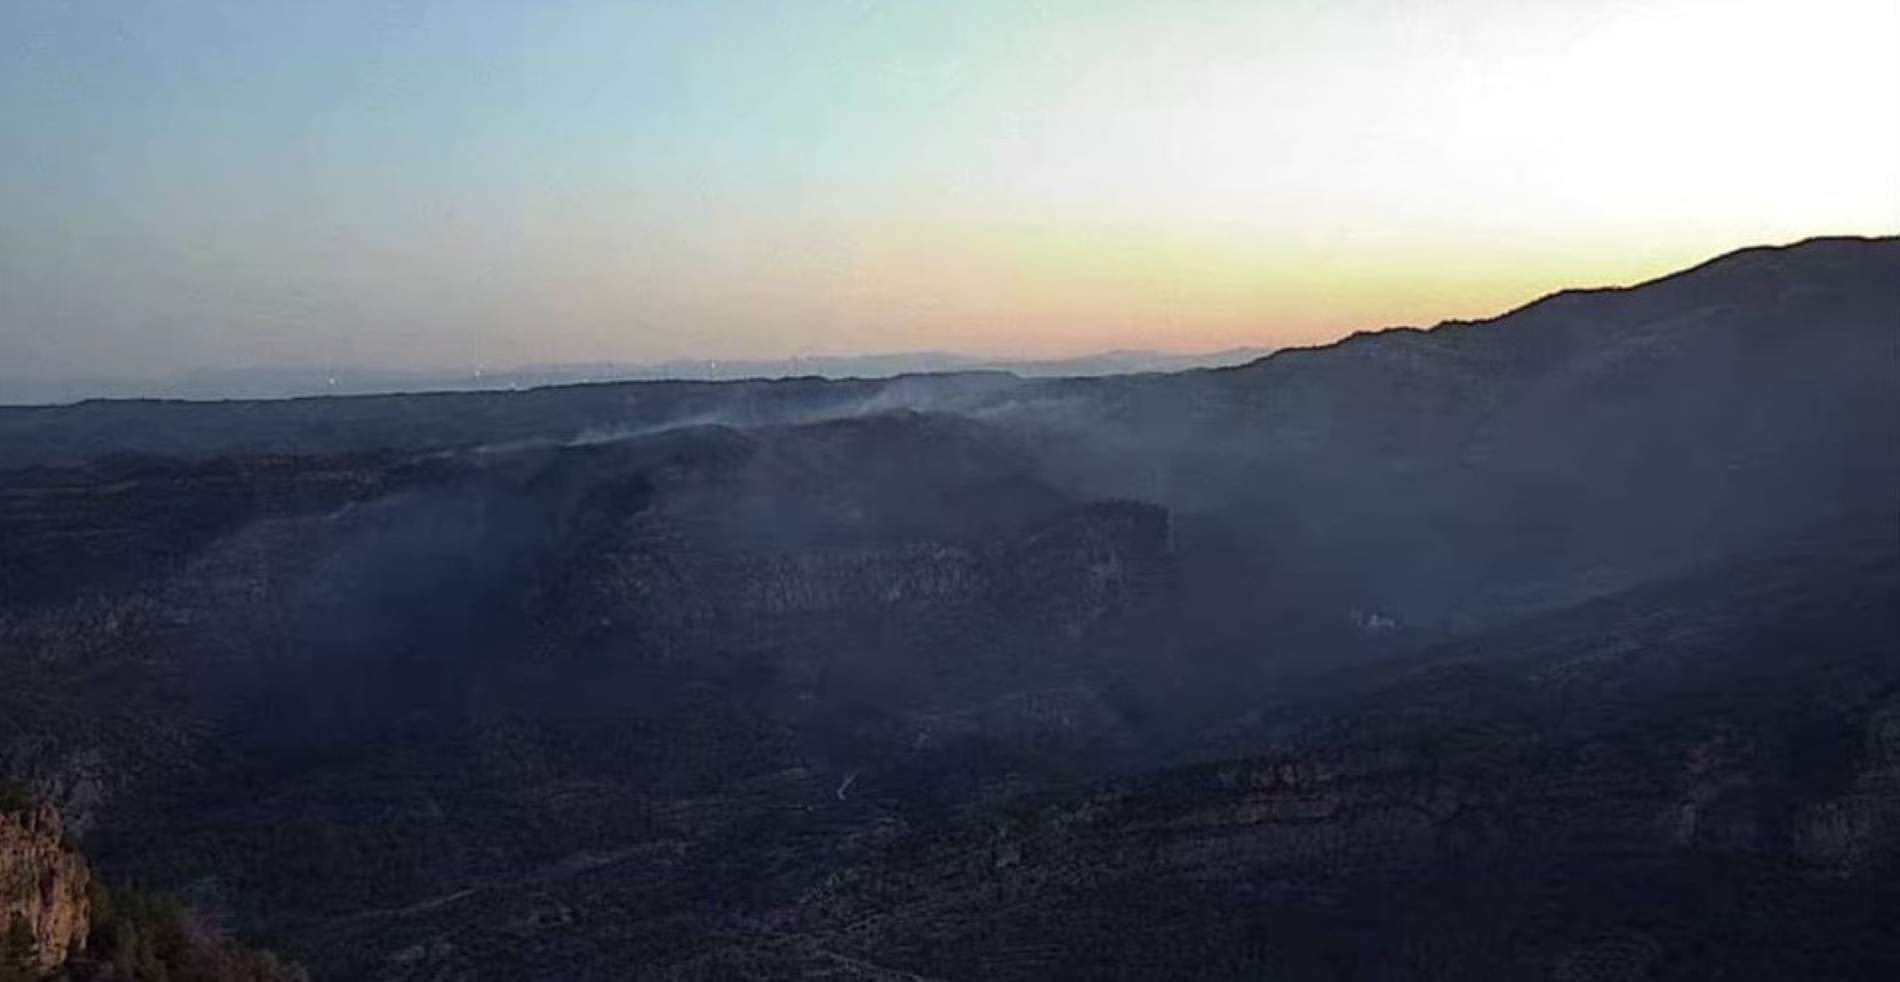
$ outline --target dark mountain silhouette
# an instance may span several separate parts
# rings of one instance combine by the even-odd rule
[[[1900,240],[1825,239],[1737,253],[1637,288],[1561,293],[1490,321],[1378,332],[1224,369],[1066,380],[979,373],[836,381],[666,382],[268,402],[98,402],[0,413],[0,765],[63,810],[97,869],[167,891],[329,978],[825,977],[1880,978],[1900,965],[1878,911],[1895,899],[1900,783],[1893,769],[1900,632]]]

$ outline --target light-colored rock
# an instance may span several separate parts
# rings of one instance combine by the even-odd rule
[[[24,919],[34,939],[39,966],[48,971],[55,969],[83,947],[90,927],[91,912],[88,891],[91,875],[85,859],[66,842],[59,810],[44,803],[36,807],[0,813],[0,937],[6,936],[16,919]]]

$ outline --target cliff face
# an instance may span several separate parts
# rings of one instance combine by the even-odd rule
[[[1865,876],[1889,863],[1900,844],[1900,700],[1890,700],[1873,712],[1863,728],[1861,757],[1843,794],[1816,803],[1799,814],[1794,833],[1794,845],[1803,861],[1842,878]]]
[[[83,947],[91,923],[88,891],[91,875],[85,859],[64,841],[64,831],[59,812],[48,804],[17,811],[0,812],[0,938],[12,931],[15,920],[24,920],[34,940],[38,964],[47,971],[55,969]]]

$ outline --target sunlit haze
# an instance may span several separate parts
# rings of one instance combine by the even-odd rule
[[[1563,286],[1634,282],[1737,247],[1828,234],[1894,232],[1900,215],[1900,7],[1889,0],[1565,2],[1088,2],[508,3],[86,3],[13,0],[0,9],[0,375],[136,374],[269,363],[453,367],[615,359],[732,358],[938,349],[1009,356],[1051,356],[1130,347],[1183,351],[1320,341],[1360,328],[1491,314]]]

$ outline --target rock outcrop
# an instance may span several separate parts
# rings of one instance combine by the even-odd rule
[[[66,842],[60,813],[53,806],[43,805],[0,812],[0,938],[16,930],[13,923],[24,920],[33,939],[37,964],[44,970],[55,970],[84,946],[90,926],[91,909],[87,893],[92,876],[84,857]]]

